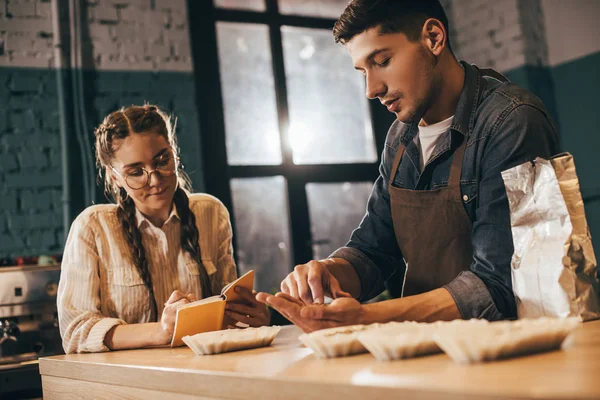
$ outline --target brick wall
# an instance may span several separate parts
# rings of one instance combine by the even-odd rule
[[[35,1],[12,1],[0,0],[0,39],[4,43],[0,47],[0,250],[0,256],[23,254],[25,255],[59,251],[62,243],[61,174],[61,153],[58,126],[58,109],[56,99],[55,75],[49,68],[52,62],[52,22],[49,2]]]
[[[0,0],[0,257],[61,252],[63,243],[61,159],[56,74],[54,70],[52,8],[49,0]],[[197,119],[185,0],[89,0],[80,2],[83,16],[81,26],[82,51],[77,63],[83,71],[84,95],[84,110],[87,122],[85,133],[93,144],[93,128],[105,115],[121,106],[151,101],[178,116],[178,132],[183,161],[196,189],[202,189],[200,136]],[[99,188],[94,202],[105,202]]]
[[[169,71],[192,72],[185,0],[88,0],[87,8],[89,36],[93,50],[93,60],[96,67],[102,70]]]
[[[0,66],[10,66],[44,68],[52,67],[52,24],[51,5],[49,1],[33,0],[0,0],[0,37],[5,43],[4,55],[0,55]]]
[[[555,103],[553,82],[548,64],[548,44],[540,0],[442,0],[450,21],[450,35],[454,51],[458,58],[485,68],[492,68],[506,75],[510,80],[531,91],[541,98],[555,120],[559,121]]]
[[[458,58],[463,59],[483,67],[493,68],[502,73],[524,65],[543,65],[547,64],[548,53],[544,30],[543,18],[539,0],[443,0],[450,21],[452,45]]]

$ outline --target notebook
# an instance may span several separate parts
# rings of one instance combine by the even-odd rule
[[[174,331],[171,343],[171,347],[180,346],[184,344],[181,338],[188,335],[194,335],[200,333],[220,330],[223,329],[223,322],[226,302],[242,300],[241,296],[234,291],[235,287],[240,286],[252,290],[254,281],[254,271],[252,269],[239,278],[231,282],[223,288],[220,295],[213,296],[190,303],[180,307],[177,311]]]

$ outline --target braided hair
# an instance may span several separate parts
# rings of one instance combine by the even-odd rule
[[[124,139],[133,133],[141,134],[150,132],[159,134],[166,139],[175,155],[179,153],[175,135],[175,124],[171,124],[171,118],[156,106],[150,105],[126,107],[111,113],[103,121],[95,130],[95,146],[96,162],[99,172],[99,180],[104,180],[105,194],[118,204],[117,215],[128,243],[132,251],[133,261],[150,295],[154,318],[158,318],[157,306],[151,277],[140,231],[137,226],[135,205],[133,201],[127,194],[124,188],[118,186],[113,180],[108,178],[107,171],[111,168],[116,150],[113,145],[114,140]],[[181,221],[181,229],[180,240],[182,249],[188,252],[198,265],[200,274],[202,293],[204,297],[212,296],[212,292],[209,277],[202,262],[199,241],[199,234],[194,213],[190,210],[187,192],[190,186],[189,179],[178,165],[178,187],[174,195],[173,201]]]

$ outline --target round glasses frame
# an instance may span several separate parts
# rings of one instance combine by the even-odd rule
[[[158,167],[152,170],[146,170],[145,168],[141,168],[143,175],[139,176],[133,176],[130,174],[123,175],[113,167],[111,165],[111,169],[124,180],[128,187],[134,190],[138,190],[143,188],[149,185],[152,174],[157,173],[161,177],[168,177],[172,176],[176,173],[177,169],[177,163],[170,169],[165,169],[165,167]],[[134,182],[138,180],[140,182]]]

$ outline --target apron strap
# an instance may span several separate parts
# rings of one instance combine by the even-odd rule
[[[392,170],[389,178],[388,185],[389,186],[391,186],[393,182],[401,161],[401,159],[406,147],[405,148],[404,144],[400,143],[399,148],[398,146],[397,152],[392,165]]]
[[[464,156],[467,142],[467,138],[464,136],[463,141],[453,154],[453,158],[450,170],[448,186],[458,186],[460,183],[461,173]]]

